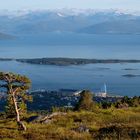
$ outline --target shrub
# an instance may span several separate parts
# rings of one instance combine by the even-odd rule
[[[90,91],[86,90],[84,90],[80,93],[80,97],[79,101],[75,107],[76,112],[77,111],[82,110],[92,111],[94,109],[95,105],[94,101],[93,100],[93,95]]]

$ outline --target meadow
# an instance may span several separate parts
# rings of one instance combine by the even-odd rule
[[[66,112],[62,115],[59,114],[53,117],[49,121],[42,123],[38,121],[27,122],[26,120],[30,117],[33,116],[39,115],[41,114],[33,113],[28,113],[25,118],[24,116],[24,122],[26,123],[27,127],[27,131],[18,131],[16,123],[13,119],[5,119],[3,114],[2,116],[1,114],[0,125],[0,139],[3,140],[58,140],[111,140],[132,140],[130,139],[136,140],[140,139],[140,107],[131,107],[123,109],[117,109],[112,107],[108,109],[99,109],[99,108],[92,111],[68,111]],[[46,115],[48,114],[43,114]]]

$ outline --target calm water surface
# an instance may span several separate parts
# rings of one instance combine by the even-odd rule
[[[50,34],[41,35],[23,36],[11,41],[0,40],[0,57],[9,58],[27,58],[58,57],[91,58],[104,59],[108,58],[129,59],[140,59],[140,35],[87,35],[83,34],[63,33],[48,33]],[[104,83],[108,84],[107,85],[108,92],[113,94],[126,95],[132,96],[135,95],[140,95],[140,77],[129,78],[121,76],[127,74],[131,74],[140,75],[140,64],[96,64],[77,66],[63,66],[35,65],[19,63],[14,61],[10,61],[8,62],[0,62],[0,71],[10,71],[15,72],[29,76],[32,81],[32,88],[35,89],[41,88],[46,89],[58,89],[62,88],[83,89],[89,89],[95,91],[100,91]],[[127,68],[131,68],[136,70],[123,70]]]
[[[107,85],[108,92],[112,94],[123,95],[133,96],[136,95],[140,95],[140,76],[131,78],[124,77],[121,75],[128,74],[135,74],[140,75],[140,64],[109,64],[95,64],[76,66],[59,66],[41,65],[25,64],[13,61],[6,61],[4,62],[0,62],[0,71],[8,71],[26,75],[32,80],[32,89],[47,89],[51,90],[63,88],[74,89],[89,89],[94,91],[95,92],[100,91],[104,83],[108,84]],[[133,68],[136,70],[123,70],[127,68]]]
[[[40,35],[28,36],[20,37],[14,40],[8,41],[9,40],[5,41],[0,40],[0,57],[25,58],[48,57],[71,57],[90,58],[108,58],[129,59],[140,59],[140,35],[89,35],[81,34],[65,33],[61,34],[57,33],[58,34],[50,34]]]

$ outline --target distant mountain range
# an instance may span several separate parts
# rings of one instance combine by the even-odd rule
[[[8,34],[0,33],[0,40],[11,39],[15,38],[14,37],[14,36]]]
[[[34,34],[38,33],[39,34],[51,32],[74,32],[78,33],[97,34],[111,34],[109,33],[114,34],[118,33],[122,34],[139,34],[140,32],[140,18],[139,14],[135,15],[127,12],[123,12],[114,10],[106,10],[102,11],[90,10],[79,10],[62,9],[64,10],[60,10],[50,11],[51,10],[43,11],[28,11],[20,12],[22,11],[12,12],[0,12],[0,31],[1,33],[0,38],[4,37],[5,38],[7,36],[4,36],[3,32],[5,33],[19,36],[24,35]]]
[[[79,32],[91,34],[140,34],[140,19],[131,20],[131,19],[129,20],[125,20],[109,21],[105,22],[94,25],[84,28],[80,30],[79,31]]]

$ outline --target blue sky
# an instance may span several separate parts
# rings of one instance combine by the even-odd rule
[[[87,9],[89,8],[94,9],[128,9],[134,11],[135,11],[139,10],[140,6],[140,0],[0,0],[0,9],[17,10],[28,9],[32,10],[41,9],[53,9],[70,8]]]

